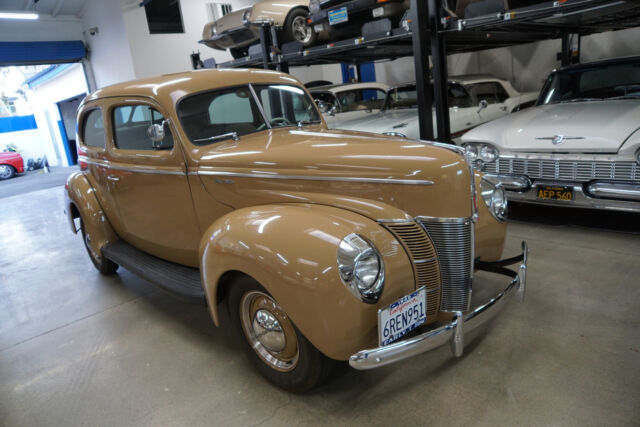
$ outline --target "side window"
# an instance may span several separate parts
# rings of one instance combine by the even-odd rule
[[[478,101],[486,100],[489,104],[493,104],[498,102],[495,92],[495,87],[494,83],[486,82],[488,83],[480,83],[469,85],[469,89],[475,96]]]
[[[173,137],[169,128],[164,122],[164,117],[156,110],[146,105],[128,105],[114,108],[113,113],[113,123],[115,142],[116,148],[130,150],[146,150],[171,149],[174,144]],[[165,134],[163,141],[152,141],[147,133],[149,127],[155,124],[163,126]]]
[[[451,107],[468,108],[472,106],[471,98],[463,86],[459,84],[455,83],[450,83],[448,86],[448,103],[450,108]]]
[[[509,96],[508,94],[502,85],[503,84],[498,83],[494,83],[495,85],[496,93],[495,91],[497,100],[501,103],[505,101]]]
[[[95,109],[86,114],[85,116],[83,128],[83,141],[86,146],[105,148],[105,139],[104,124],[101,109]]]

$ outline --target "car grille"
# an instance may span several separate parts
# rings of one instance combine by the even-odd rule
[[[414,222],[405,222],[401,223],[383,223],[396,237],[403,245],[411,257],[414,273],[417,288],[424,286],[427,290],[427,316],[432,316],[437,314],[440,302],[440,270],[435,248],[431,240],[423,228]]]
[[[472,223],[470,219],[446,219],[421,217],[416,222],[390,223],[383,223],[404,245],[412,259],[417,287],[425,286],[428,292],[427,303],[429,316],[435,314],[439,310],[447,312],[464,311],[468,310],[471,293],[471,273],[473,252]]]
[[[589,181],[595,179],[630,180],[640,180],[640,167],[634,162],[592,161],[552,160],[530,159],[501,158],[496,162],[486,164],[484,171],[488,173],[495,173],[522,174],[534,179],[564,180],[577,181]]]
[[[451,219],[433,218],[417,218],[418,222],[425,228],[434,244],[438,255],[441,277],[441,299],[440,310],[446,312],[467,311],[470,305],[473,259],[473,233],[471,218],[455,218]]]

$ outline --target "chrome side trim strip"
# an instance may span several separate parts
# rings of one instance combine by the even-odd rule
[[[471,221],[471,218],[467,217],[453,218],[439,217],[423,216],[418,216],[414,219],[418,221],[420,220],[424,220],[432,222],[454,223],[458,223],[463,224],[469,221]]]
[[[111,164],[109,161],[100,161],[92,159],[89,159],[84,156],[79,156],[78,160],[83,162],[97,166],[104,167],[113,170],[117,170],[149,174],[174,175],[179,175],[186,176],[185,172],[181,170],[176,170],[158,169],[155,167],[129,166],[124,166]]]
[[[325,176],[284,175],[280,174],[274,175],[263,173],[248,173],[221,171],[199,170],[198,175],[223,176],[228,176],[252,178],[290,180],[328,181],[373,183],[394,184],[421,185],[433,185],[435,182],[428,180],[413,180],[399,179],[377,178],[353,177]]]

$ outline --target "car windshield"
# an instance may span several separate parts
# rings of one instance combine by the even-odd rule
[[[254,86],[257,95],[261,105],[257,103],[248,86],[221,89],[202,93],[190,96],[180,102],[177,109],[179,119],[189,139],[196,144],[202,145],[229,138],[234,138],[273,127],[294,126],[315,123],[320,123],[319,114],[313,102],[303,89],[295,86],[274,84]],[[265,124],[265,119],[260,110],[261,106],[270,125]]]
[[[391,89],[388,93],[385,103],[385,109],[393,109],[414,108],[418,107],[417,91],[415,85],[408,85]],[[452,82],[448,82],[448,107],[468,108],[472,106],[472,101],[470,96],[466,89],[460,84]],[[433,99],[433,91],[432,96]]]
[[[336,98],[340,106],[340,111],[345,112],[361,110],[379,109],[383,106],[386,94],[385,90],[374,88],[360,88],[358,89],[354,89],[342,91],[335,93]]]
[[[589,68],[566,69],[553,73],[547,78],[539,99],[538,105],[611,99],[640,98],[640,62],[634,63],[621,63],[596,66]]]

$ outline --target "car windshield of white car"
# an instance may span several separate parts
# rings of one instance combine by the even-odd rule
[[[336,98],[337,98],[341,108],[341,112],[364,110],[380,109],[383,105],[386,94],[384,90],[372,88],[363,88],[359,89],[356,89],[344,91],[336,93]]]
[[[547,104],[573,102],[598,101],[608,99],[640,98],[640,62],[627,63],[602,64],[592,67],[561,70],[550,75],[547,80],[541,92],[539,104]]]
[[[418,108],[417,90],[415,85],[409,85],[392,89],[388,92],[386,108],[391,109]],[[466,89],[461,84],[449,82],[447,90],[447,101],[449,107],[467,108],[472,106],[472,101],[470,96]],[[433,100],[433,91],[432,98]]]
[[[254,88],[271,127],[281,127],[303,125],[321,122],[319,114],[314,103],[304,90],[298,87],[287,85],[274,84],[272,85],[255,85]]]

